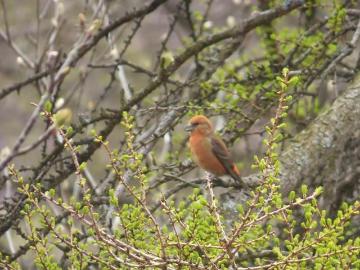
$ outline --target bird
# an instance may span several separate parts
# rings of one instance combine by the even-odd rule
[[[196,115],[191,118],[188,124],[185,128],[186,131],[190,133],[188,144],[194,161],[197,165],[206,171],[216,176],[230,175],[234,180],[244,188],[248,186],[241,180],[240,173],[233,161],[230,153],[222,139],[215,135],[213,126],[210,120],[205,115]]]

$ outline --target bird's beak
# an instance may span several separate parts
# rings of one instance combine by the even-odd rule
[[[186,130],[184,131],[191,132],[195,127],[195,126],[190,124],[188,125],[186,125],[184,129]]]

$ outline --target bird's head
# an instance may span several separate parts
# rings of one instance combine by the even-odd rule
[[[192,133],[196,133],[207,136],[213,133],[213,128],[212,124],[208,118],[203,115],[196,115],[190,119],[189,123],[185,128],[185,130]]]

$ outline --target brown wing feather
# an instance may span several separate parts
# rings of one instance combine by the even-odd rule
[[[216,138],[211,138],[212,151],[224,167],[227,173],[232,176],[235,180],[237,180],[237,176],[233,171],[233,162],[229,152],[226,147],[224,143],[220,139]],[[235,174],[235,177],[232,175]]]
[[[212,150],[214,154],[218,159],[224,167],[226,171],[232,178],[243,186],[246,187],[246,185],[242,180],[240,176],[234,172],[233,166],[235,166],[230,154],[222,140],[218,138],[211,138],[211,140]]]

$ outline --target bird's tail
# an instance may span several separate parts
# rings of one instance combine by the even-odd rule
[[[228,171],[229,175],[236,181],[236,183],[240,184],[242,188],[247,189],[249,188],[247,184],[243,181],[240,175],[240,173],[238,169],[235,164],[233,164],[232,169]]]

